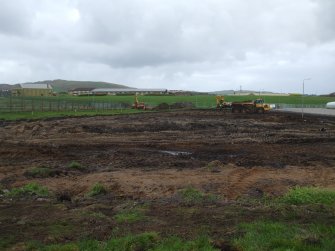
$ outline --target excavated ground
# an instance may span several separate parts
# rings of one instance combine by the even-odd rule
[[[88,236],[101,239],[109,236],[116,228],[126,232],[158,231],[164,235],[175,234],[183,236],[194,236],[204,229],[213,236],[227,236],[236,234],[234,228],[238,222],[251,220],[268,212],[252,210],[236,202],[238,198],[257,198],[261,196],[278,196],[295,186],[315,186],[335,188],[335,117],[306,116],[304,122],[299,115],[280,113],[258,114],[235,114],[205,110],[160,112],[129,115],[50,119],[34,121],[0,122],[0,182],[2,189],[9,189],[33,182],[46,186],[56,197],[46,199],[38,198],[8,199],[0,197],[0,238],[12,236],[15,243],[36,239],[44,242],[69,241]],[[221,199],[215,203],[191,207],[180,204],[176,196],[180,190],[187,187],[193,187],[204,193],[216,195]],[[119,226],[112,217],[121,210],[137,207],[145,208],[146,219],[136,223]],[[96,182],[102,183],[109,190],[108,194],[91,198],[86,195]],[[50,177],[38,178],[27,175],[28,170],[42,166],[52,169]],[[84,168],[76,169],[67,167],[71,161],[78,161]],[[92,217],[82,212],[101,213],[103,218]],[[49,228],[61,221],[60,233]],[[237,205],[243,212],[237,215],[236,210]]]

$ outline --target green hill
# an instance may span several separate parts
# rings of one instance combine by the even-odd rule
[[[78,88],[130,88],[130,87],[123,85],[105,82],[85,81],[73,81],[63,80],[57,79],[59,80],[48,80],[36,82],[29,82],[29,84],[50,84],[55,92],[66,92],[73,89]]]
[[[15,88],[17,88],[20,86],[17,84],[13,85],[5,84],[0,84],[0,90],[11,90]]]

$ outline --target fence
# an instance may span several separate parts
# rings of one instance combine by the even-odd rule
[[[95,110],[103,110],[124,109],[129,108],[132,106],[127,103],[105,102],[99,101],[79,101],[56,99],[46,99],[40,98],[38,99],[34,98],[2,97],[0,100],[0,112],[8,112],[45,111],[72,111]]]
[[[293,108],[302,108],[302,106],[305,108],[325,108],[325,105],[323,104],[303,104],[305,105],[299,104],[289,104],[279,103],[281,104],[276,104],[276,108],[278,109]]]
[[[98,111],[124,109],[131,108],[132,103],[131,99],[123,102],[117,101],[96,99],[92,98],[91,100],[67,99],[55,97],[56,98],[30,97],[0,97],[0,112],[21,112],[44,111],[46,112],[51,111],[84,111],[93,110]],[[196,97],[189,99],[187,103],[192,103],[194,108],[215,108],[216,104],[212,99],[198,99]],[[281,109],[290,108],[301,108],[303,104],[290,104],[278,103],[275,107]],[[163,102],[158,99],[151,102],[145,102],[146,106],[151,107],[155,107]],[[325,105],[321,104],[304,104],[304,108],[325,108]],[[168,105],[169,109],[173,109],[173,105]],[[173,100],[173,102],[178,102],[178,100]]]

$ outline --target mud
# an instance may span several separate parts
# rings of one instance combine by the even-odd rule
[[[159,112],[129,115],[55,119],[51,120],[8,122],[0,122],[0,183],[3,189],[9,189],[33,182],[47,186],[59,199],[51,203],[68,203],[64,211],[54,208],[50,209],[50,217],[70,218],[78,210],[84,210],[89,205],[100,205],[103,209],[98,212],[114,215],[118,205],[129,200],[138,202],[149,201],[154,204],[148,214],[155,218],[154,222],[125,227],[136,233],[141,228],[148,230],[158,230],[169,235],[171,227],[175,227],[181,216],[176,214],[177,206],[169,204],[177,192],[186,187],[193,187],[203,192],[216,195],[221,198],[220,203],[214,207],[202,207],[197,209],[198,213],[185,220],[191,225],[204,224],[213,224],[212,232],[222,234],[220,226],[205,219],[209,213],[216,213],[240,197],[279,196],[294,186],[315,186],[335,188],[335,117],[310,117],[306,115],[303,122],[299,115],[280,113],[258,114],[234,114],[216,111],[191,110],[193,111]],[[49,202],[32,205],[30,200],[11,203],[1,202],[0,212],[8,217],[25,218],[32,222],[35,216],[30,213],[22,211],[22,206],[42,213],[38,205],[42,208],[47,206]],[[87,234],[102,237],[111,231],[116,223],[109,219],[98,230],[99,221],[87,224]],[[85,196],[93,185],[99,181],[109,189],[110,194],[91,202]],[[50,177],[38,178],[27,175],[27,171],[41,166],[52,169]],[[48,242],[47,236],[36,236],[34,231],[22,239],[36,238]],[[7,220],[7,234],[13,233],[18,229]],[[73,161],[79,162],[83,168],[79,169],[71,169],[68,164]],[[195,235],[189,228],[182,228],[178,233],[182,235]],[[235,222],[232,220],[225,229],[225,234]],[[70,233],[74,240],[80,233]],[[80,218],[75,224],[80,225],[84,219]],[[228,210],[224,214],[233,213]]]

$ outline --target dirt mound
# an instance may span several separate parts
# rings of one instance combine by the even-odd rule
[[[176,102],[178,103],[174,103],[171,105],[170,106],[171,109],[181,109],[190,108],[194,108],[194,104],[191,102]]]
[[[166,103],[161,103],[156,107],[153,109],[158,110],[166,110],[170,109],[170,105]]]
[[[153,109],[157,110],[161,110],[178,109],[187,109],[194,108],[194,104],[191,102],[178,102],[170,105],[166,103],[162,103],[158,105],[158,106]]]

